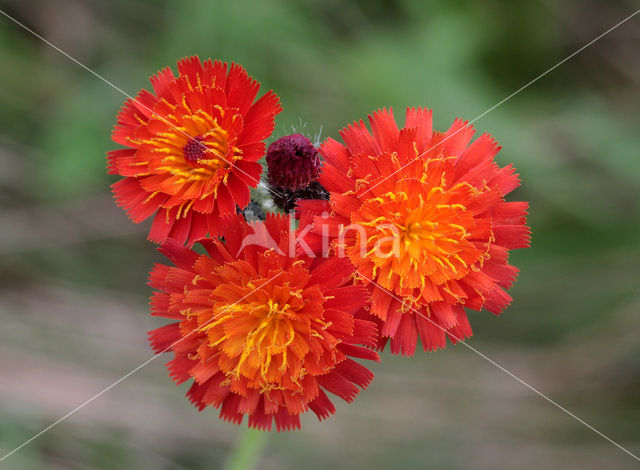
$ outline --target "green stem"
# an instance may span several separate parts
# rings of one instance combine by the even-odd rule
[[[260,454],[266,443],[268,433],[263,431],[247,428],[242,434],[239,440],[226,461],[224,466],[224,470],[253,470],[258,462]]]

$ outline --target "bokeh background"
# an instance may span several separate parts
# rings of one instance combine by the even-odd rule
[[[334,137],[341,126],[381,106],[393,106],[399,116],[408,104],[433,107],[436,126],[443,131],[458,116],[471,120],[639,8],[635,1],[490,0],[483,2],[403,0],[301,0],[297,1],[3,0],[0,8],[130,94],[135,94],[155,71],[190,53],[239,62],[268,89],[277,90],[285,109],[278,117],[275,137],[296,131]],[[524,182],[511,198],[530,200],[533,248],[513,253],[513,263],[522,269],[511,307],[499,318],[483,311],[469,314],[476,334],[468,343],[636,454],[640,451],[640,265],[639,15],[475,122],[478,130],[491,132],[503,146],[498,161],[517,165]],[[0,451],[3,455],[152,356],[145,333],[161,323],[147,315],[147,270],[160,257],[145,239],[148,224],[133,226],[111,200],[109,186],[116,179],[105,174],[105,152],[115,147],[109,133],[125,96],[0,15]],[[461,344],[408,360],[389,356],[373,368],[377,378],[353,405],[338,404],[338,413],[323,424],[307,415],[301,432],[270,433],[258,463],[260,469],[392,468],[485,469],[634,469],[638,462]],[[199,413],[183,398],[187,387],[171,384],[160,357],[7,459],[0,467],[14,469],[209,469],[222,467],[243,430],[219,420],[215,409]]]

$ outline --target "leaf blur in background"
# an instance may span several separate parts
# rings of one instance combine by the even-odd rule
[[[401,116],[406,105],[433,107],[437,128],[444,131],[456,116],[471,120],[636,10],[633,1],[512,1],[462,2],[407,0],[192,1],[112,0],[2,0],[0,8],[126,92],[134,95],[154,72],[188,54],[239,62],[262,84],[262,92],[274,88],[284,104],[272,140],[294,131],[336,137],[340,127],[382,106],[393,106]],[[499,319],[486,312],[470,312],[473,346],[634,453],[640,452],[640,314],[640,134],[638,130],[640,17],[635,17],[474,123],[479,133],[489,131],[503,147],[497,161],[516,164],[524,183],[509,200],[530,200],[533,247],[511,255],[522,274],[510,292],[516,300]],[[0,447],[3,455],[152,356],[145,333],[161,324],[148,315],[146,277],[152,262],[162,259],[145,239],[149,225],[132,225],[112,201],[108,186],[117,179],[105,174],[105,152],[114,147],[109,132],[125,96],[4,17],[0,16]],[[386,354],[371,386],[350,406],[339,406],[335,416],[322,423],[306,416],[301,432],[270,434],[258,469],[389,468],[434,468],[445,469],[631,468],[638,462],[462,345],[407,360]],[[183,397],[186,390],[168,382],[161,357],[1,463],[5,469],[219,469],[241,429],[220,421],[214,409],[198,413]]]

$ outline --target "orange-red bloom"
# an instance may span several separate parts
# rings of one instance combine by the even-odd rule
[[[479,311],[483,307],[498,315],[512,299],[506,292],[516,277],[517,269],[508,264],[508,250],[529,246],[530,233],[525,218],[528,206],[527,202],[505,202],[503,198],[520,184],[511,164],[501,169],[493,160],[500,147],[485,133],[469,145],[474,130],[465,122],[457,120],[446,133],[432,132],[431,110],[409,108],[406,114],[405,128],[398,129],[391,111],[381,110],[369,117],[373,136],[361,120],[343,129],[341,134],[346,146],[328,138],[319,151],[326,161],[319,181],[331,194],[330,202],[306,201],[299,204],[303,226],[314,223],[314,233],[306,238],[318,251],[322,242],[320,235],[322,229],[333,238],[333,249],[348,257],[371,292],[371,312],[381,325],[381,336],[391,339],[391,352],[412,355],[419,336],[425,351],[445,347],[447,335],[453,343],[472,334],[464,307]]]
[[[236,206],[243,210],[249,202],[249,188],[258,184],[262,169],[257,162],[265,153],[264,140],[270,136],[275,124],[275,117],[281,109],[278,97],[270,91],[254,103],[260,85],[240,65],[208,60],[202,62],[196,56],[178,61],[178,78],[168,66],[151,78],[154,94],[143,89],[134,100],[127,100],[119,113],[112,137],[114,141],[128,147],[108,153],[108,172],[126,177],[112,186],[118,205],[125,209],[132,220],[137,223],[155,214],[149,238],[159,243],[171,238],[181,243],[191,242],[208,234],[218,235],[221,216],[236,212]]]
[[[150,339],[155,352],[173,351],[175,358],[168,363],[171,377],[178,383],[193,379],[193,383],[187,394],[191,402],[200,410],[210,405],[219,408],[223,419],[239,424],[247,414],[249,427],[270,429],[274,420],[277,430],[299,428],[299,415],[310,409],[322,420],[333,413],[334,407],[325,392],[329,391],[350,402],[373,379],[373,373],[350,357],[378,361],[377,353],[363,346],[373,347],[376,343],[376,328],[372,322],[353,317],[369,299],[369,293],[364,286],[353,283],[353,266],[344,258],[312,258],[287,254],[290,248],[288,217],[269,214],[266,221],[250,225],[239,216],[230,216],[222,230],[225,242],[208,239],[200,241],[207,254],[199,254],[174,242],[163,245],[161,249],[174,263],[175,267],[157,264],[151,272],[149,284],[157,290],[152,297],[152,314],[169,318],[174,322],[150,332]]]

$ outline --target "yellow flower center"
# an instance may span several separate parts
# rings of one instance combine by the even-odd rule
[[[159,133],[154,137],[144,142],[155,147],[152,151],[163,156],[154,162],[158,166],[150,166],[154,173],[166,172],[174,176],[173,184],[178,185],[188,182],[194,182],[212,179],[218,170],[229,168],[232,161],[241,158],[229,150],[228,133],[218,125],[217,121],[203,111],[199,111],[193,116],[182,116],[180,130],[172,129]]]
[[[162,99],[155,107],[156,112],[138,133],[139,154],[144,160],[140,160],[141,172],[136,176],[144,178],[141,185],[153,195],[162,193],[189,201],[217,196],[218,186],[226,183],[230,172],[235,162],[242,159],[242,151],[235,145],[237,137],[232,129],[239,117],[230,110],[225,110],[219,106],[214,107],[213,114],[189,105],[184,98],[181,104],[174,105]]]
[[[329,326],[322,321],[322,294],[318,288],[295,289],[285,283],[250,293],[256,287],[223,285],[217,288],[226,295],[241,298],[249,293],[247,298],[237,303],[218,302],[206,317],[215,319],[200,328],[208,334],[208,347],[220,349],[219,366],[231,380],[245,378],[253,388],[267,389],[280,388],[298,388],[297,382],[306,374],[303,364],[306,355],[311,350],[310,337],[324,338],[319,332]],[[234,290],[236,295],[228,295]]]
[[[472,264],[476,262],[481,254],[468,239],[475,225],[472,213],[463,205],[456,202],[460,195],[457,191],[443,191],[441,187],[430,190],[414,181],[400,181],[396,186],[395,191],[367,200],[351,218],[353,226],[363,226],[365,231],[359,231],[355,244],[347,253],[357,267],[373,262],[373,274],[382,286],[407,295],[413,288],[424,288],[427,281],[439,286],[449,280],[463,278]],[[366,248],[362,249],[362,242]]]

